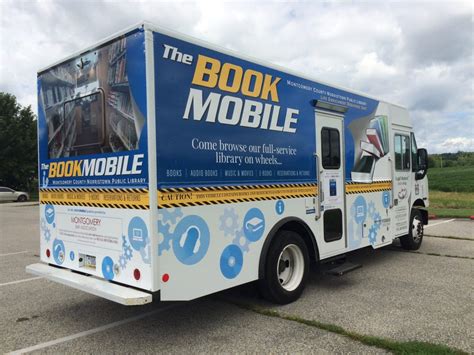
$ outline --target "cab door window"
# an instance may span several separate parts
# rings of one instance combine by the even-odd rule
[[[417,172],[419,167],[418,159],[417,146],[414,134],[412,132],[411,134],[411,154],[412,160],[411,158],[412,164],[412,172]]]
[[[410,137],[406,135],[396,134],[394,139],[395,151],[395,169],[399,171],[403,171],[410,170],[410,158],[411,154],[410,149]]]

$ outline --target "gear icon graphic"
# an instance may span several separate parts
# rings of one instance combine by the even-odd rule
[[[41,230],[45,230],[47,228],[45,219],[41,218],[41,222],[40,227]]]
[[[374,216],[375,212],[376,214],[375,206],[374,202],[369,202],[368,207],[368,215],[370,216]]]
[[[242,228],[236,232],[235,237],[232,242],[240,248],[243,253],[248,252],[249,250],[249,241],[245,236],[245,235]]]
[[[126,244],[123,248],[123,254],[124,256],[127,260],[131,260],[132,256],[133,256],[133,252],[131,247],[129,246],[131,245]]]
[[[376,242],[377,231],[375,225],[372,225],[370,229],[369,230],[368,238],[371,245],[374,245]]]
[[[176,224],[177,220],[183,216],[183,212],[182,212],[181,208],[177,207],[170,211],[170,209],[163,209],[162,212],[162,217],[163,223],[171,222],[172,225]]]
[[[373,217],[374,221],[374,225],[376,229],[379,229],[381,225],[382,221],[382,219],[381,215],[377,212],[375,213],[374,213]]]
[[[51,232],[49,228],[45,228],[44,231],[44,236],[46,241],[49,242],[51,237]]]
[[[170,227],[168,224],[165,224],[160,221],[158,221],[158,232],[163,235],[163,240],[158,246],[158,255],[162,256],[161,255],[164,250],[169,250],[171,246],[170,242],[174,239],[174,234],[169,231]]]
[[[225,211],[224,212],[220,217],[220,224],[219,229],[223,231],[226,236],[228,235],[231,236],[235,233],[238,227],[238,225],[237,221],[238,217],[233,208],[227,208],[223,210]]]
[[[121,269],[125,269],[127,262],[127,260],[125,256],[124,255],[120,255],[119,258],[119,262]]]

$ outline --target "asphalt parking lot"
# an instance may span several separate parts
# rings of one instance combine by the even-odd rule
[[[68,352],[104,353],[159,352],[275,352],[384,353],[384,348],[368,345],[317,325],[322,324],[338,326],[349,332],[399,341],[420,341],[445,345],[471,353],[474,353],[474,304],[473,300],[474,222],[466,220],[435,220],[427,227],[423,245],[418,252],[405,252],[395,245],[379,250],[364,249],[350,255],[350,260],[364,266],[342,277],[329,276],[316,269],[312,271],[306,290],[299,301],[285,306],[275,306],[258,298],[254,284],[246,285],[190,302],[176,303],[159,303],[138,307],[127,307],[27,274],[24,270],[26,265],[39,261],[38,253],[39,245],[38,206],[29,204],[1,204],[0,212],[0,351],[4,353],[16,351],[20,353],[31,352],[63,353]]]

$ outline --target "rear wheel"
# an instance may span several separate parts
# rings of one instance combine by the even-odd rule
[[[259,283],[260,290],[263,296],[269,300],[280,304],[284,304],[292,302],[299,298],[303,291],[309,271],[309,257],[307,248],[305,243],[298,233],[290,231],[280,231],[275,237],[268,251],[265,266],[265,276]]]
[[[18,202],[25,202],[27,199],[26,195],[20,195],[17,199]]]
[[[417,208],[413,208],[411,214],[409,232],[408,234],[400,238],[401,245],[403,249],[410,250],[418,250],[421,245],[424,233],[424,228],[422,216],[420,212]]]

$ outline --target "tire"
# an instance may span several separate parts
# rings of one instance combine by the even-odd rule
[[[17,198],[17,202],[25,202],[27,200],[27,196],[25,195],[21,195]]]
[[[403,249],[410,250],[418,250],[422,243],[424,231],[423,225],[423,221],[422,216],[420,212],[417,208],[413,208],[411,213],[409,229],[409,233],[406,235],[400,238],[400,242]]]
[[[268,250],[264,267],[264,278],[259,281],[259,287],[261,294],[268,300],[280,304],[288,304],[298,299],[303,292],[309,272],[309,254],[305,243],[299,234],[292,231],[280,231],[275,237]]]

